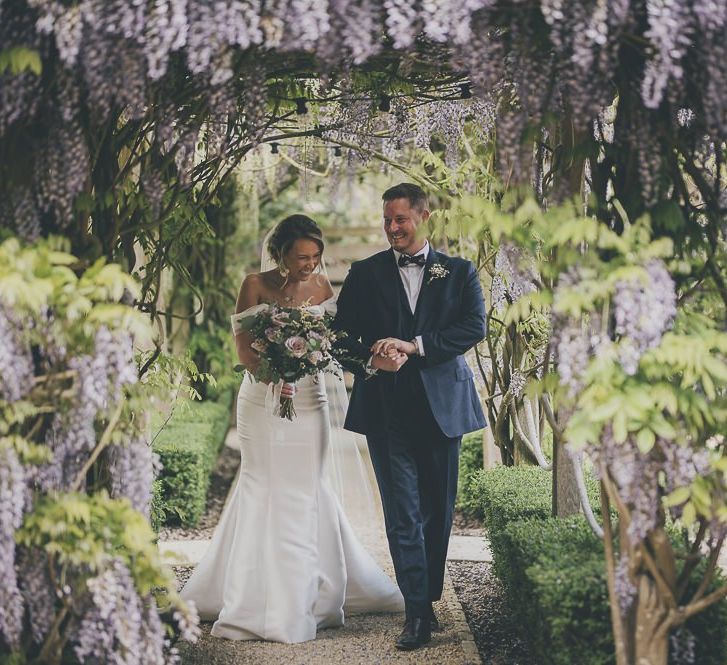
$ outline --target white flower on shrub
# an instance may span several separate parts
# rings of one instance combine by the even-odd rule
[[[301,358],[306,354],[307,346],[306,340],[299,336],[294,336],[285,340],[285,347],[290,355],[297,358]]]
[[[525,386],[527,381],[527,377],[524,373],[517,369],[512,372],[510,384],[510,391],[513,397],[518,398],[522,395]]]
[[[724,442],[724,436],[720,434],[711,437],[706,440],[705,445],[708,450],[712,451],[717,450],[721,447]]]

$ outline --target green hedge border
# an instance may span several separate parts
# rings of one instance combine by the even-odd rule
[[[463,437],[460,450],[458,480],[458,488],[456,504],[456,509],[462,512],[466,517],[483,518],[479,498],[473,486],[473,482],[478,472],[482,470],[484,464],[483,447],[483,429],[467,434]]]
[[[183,409],[178,410],[160,432],[153,444],[153,450],[160,456],[162,470],[154,486],[152,505],[152,525],[158,530],[163,524],[195,527],[204,511],[210,476],[230,425],[230,413],[233,395],[232,390],[220,394],[218,401],[193,402]]]
[[[494,558],[494,570],[503,583],[510,603],[540,665],[611,665],[615,663],[602,541],[593,533],[581,515],[559,520],[551,517],[552,486],[550,472],[534,467],[498,467],[492,470],[476,472],[470,482],[470,489],[478,497]],[[696,643],[695,663],[702,665],[725,665],[727,658],[727,599],[689,620],[686,626],[694,635]],[[595,479],[589,479],[588,488],[593,505],[597,506],[598,487]],[[702,572],[698,569],[692,577],[691,584],[695,590]],[[719,574],[712,587],[726,583]]]

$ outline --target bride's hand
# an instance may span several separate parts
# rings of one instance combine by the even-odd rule
[[[284,383],[281,390],[281,398],[292,399],[296,393],[296,389],[295,384]]]

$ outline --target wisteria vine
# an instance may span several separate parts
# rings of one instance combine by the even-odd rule
[[[263,2],[256,0],[226,0],[213,5],[195,0],[81,1],[29,0],[0,4],[0,49],[25,49],[39,53],[44,71],[42,78],[25,69],[0,72],[0,144],[11,150],[17,132],[41,127],[21,170],[4,185],[11,193],[2,197],[0,220],[28,238],[71,225],[78,195],[114,181],[99,182],[95,162],[105,156],[98,138],[111,128],[126,126],[132,152],[138,151],[140,169],[137,183],[153,201],[154,217],[166,212],[154,193],[170,182],[170,163],[163,156],[173,156],[174,176],[182,186],[221,177],[220,160],[232,161],[282,128],[275,120],[290,99],[279,90],[281,65],[291,80],[317,70],[322,80],[321,97],[334,88],[345,93],[346,81],[358,66],[387,69],[388,58],[398,62],[397,78],[412,81],[415,99],[433,101],[426,72],[459,76],[460,89],[445,89],[430,112],[417,102],[391,125],[391,143],[380,146],[384,155],[410,138],[425,146],[432,134],[439,134],[451,163],[465,117],[474,113],[488,129],[496,128],[498,162],[507,182],[527,182],[534,176],[525,136],[529,128],[547,124],[549,116],[566,117],[581,131],[588,132],[619,91],[619,109],[628,115],[615,125],[613,161],[626,160],[635,149],[643,201],[652,206],[668,193],[659,183],[669,166],[660,156],[663,137],[670,133],[684,146],[694,146],[706,137],[715,145],[727,138],[727,48],[723,37],[727,24],[727,10],[711,0],[647,0],[643,16],[640,2],[545,0],[524,5],[487,0],[451,0],[418,4],[395,0]],[[339,97],[342,106],[353,106],[362,95],[389,114],[387,99],[398,96],[393,80],[357,78],[356,89]],[[217,145],[202,165],[193,144],[204,135]],[[364,134],[354,127],[371,113],[349,113],[347,136]],[[474,97],[485,106],[464,110],[456,102]],[[704,170],[707,188],[721,178]],[[601,176],[607,180],[612,159],[606,158]],[[679,121],[686,109],[693,117],[687,126]],[[623,184],[614,179],[617,197]],[[421,63],[416,71],[414,53]]]
[[[170,644],[168,623],[174,623],[186,639],[196,640],[198,622],[194,608],[177,599],[173,580],[162,566],[148,521],[157,460],[150,447],[147,423],[138,406],[143,390],[135,358],[135,339],[148,340],[148,326],[140,313],[119,301],[139,287],[115,265],[98,264],[78,277],[66,266],[78,260],[44,241],[28,247],[11,238],[0,244],[0,331],[0,371],[0,576],[0,652],[22,654],[30,662],[119,662],[136,664],[177,662],[176,653]],[[152,591],[168,596],[160,606]],[[175,616],[162,621],[160,608]],[[134,535],[126,541],[122,535],[128,528]]]

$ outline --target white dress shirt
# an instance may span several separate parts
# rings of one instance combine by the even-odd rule
[[[410,264],[406,266],[399,266],[398,262],[402,253],[393,250],[394,255],[404,288],[412,313],[415,312],[424,277],[425,267],[414,264]],[[428,240],[422,249],[412,256],[423,255],[427,259],[430,249]],[[424,350],[421,336],[417,336],[415,340],[418,350],[419,355],[424,356]]]
[[[425,270],[425,266],[419,266],[415,264],[410,264],[404,267],[398,265],[399,257],[403,254],[393,250],[395,260],[405,291],[412,313],[415,312],[418,299],[423,282]],[[416,336],[414,340],[416,344],[419,356],[424,356],[424,351],[423,342],[421,336]],[[373,376],[379,372],[372,366],[373,358],[371,355],[365,369],[368,375]],[[424,255],[427,259],[430,248],[428,240],[422,249],[413,256]]]

